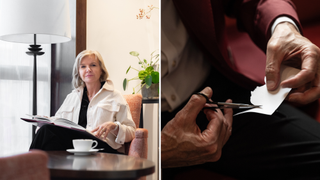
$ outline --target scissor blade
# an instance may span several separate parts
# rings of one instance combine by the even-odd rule
[[[220,109],[230,108],[235,109],[247,109],[258,108],[262,106],[260,105],[253,105],[243,104],[239,105],[239,104],[237,105],[219,105],[219,107],[205,107],[202,109],[213,109],[211,110]]]
[[[231,103],[221,102],[217,102],[217,106],[218,105],[220,109],[229,108],[233,108],[235,109],[240,108],[238,109],[247,108],[258,108],[262,105],[254,105],[239,103]]]

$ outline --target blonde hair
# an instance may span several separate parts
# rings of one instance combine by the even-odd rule
[[[77,55],[73,68],[72,79],[72,84],[74,88],[77,88],[83,85],[84,83],[81,78],[79,74],[79,67],[82,59],[86,56],[94,55],[96,59],[97,58],[98,59],[100,67],[102,72],[100,78],[100,82],[106,81],[108,77],[109,77],[108,72],[104,64],[104,62],[101,55],[98,51],[90,50],[84,50]]]

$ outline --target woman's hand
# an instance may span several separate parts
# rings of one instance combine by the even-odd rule
[[[161,157],[162,167],[166,168],[169,167],[176,167],[187,166],[205,163],[206,162],[214,162],[220,160],[222,148],[229,138],[231,134],[232,123],[233,119],[233,110],[228,108],[224,109],[224,115],[219,108],[217,112],[209,109],[203,110],[209,122],[207,129],[202,132],[196,124],[196,120],[197,116],[202,109],[202,108],[206,106],[206,100],[204,97],[197,95],[193,95],[183,109],[176,114],[175,118],[168,122],[168,123],[163,129],[161,133]],[[211,98],[212,94],[211,88],[207,87],[201,92]],[[232,102],[230,99],[226,102]]]
[[[93,133],[94,133],[97,138],[103,139],[107,137],[108,133],[114,130],[118,125],[113,122],[106,122],[102,124],[91,131]],[[118,133],[118,129],[120,128],[117,128],[115,132],[113,132],[116,136]]]

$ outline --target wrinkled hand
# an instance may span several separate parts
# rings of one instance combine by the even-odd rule
[[[200,164],[207,162],[214,162],[220,159],[222,148],[229,138],[231,134],[233,115],[232,109],[224,109],[225,116],[219,108],[217,111],[206,109],[204,111],[209,122],[207,128],[202,133],[196,123],[196,118],[199,113],[206,104],[206,99],[199,95],[193,95],[183,109],[176,114],[175,118],[168,122],[161,132],[161,161],[162,167],[176,167]],[[210,99],[212,95],[212,89],[208,87],[200,92],[206,94]],[[226,101],[231,103],[231,100]]]
[[[106,122],[102,124],[91,131],[91,132],[95,134],[96,137],[102,139],[106,138],[109,132],[115,129],[117,125],[115,123],[111,122]]]
[[[267,49],[266,72],[267,86],[268,90],[275,90],[279,86],[293,88],[293,91],[287,96],[287,100],[298,105],[304,105],[317,100],[320,96],[320,52],[319,48],[308,40],[307,38],[303,37],[291,23],[285,22],[277,25],[273,34],[268,43]],[[283,64],[297,68],[302,70],[294,77],[284,81],[280,85],[280,65]]]

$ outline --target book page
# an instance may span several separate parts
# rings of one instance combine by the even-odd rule
[[[46,124],[51,124],[65,128],[67,128],[71,129],[88,133],[93,136],[95,137],[95,134],[87,130],[83,127],[67,119],[61,118],[51,117],[50,119],[46,118],[39,118],[39,116],[35,116],[27,115],[33,117],[32,119],[30,118],[20,118],[23,120],[36,126],[41,127]],[[101,140],[106,141],[105,139],[101,139]]]
[[[51,121],[56,125],[62,126],[75,129],[86,131],[87,130],[83,127],[75,123],[74,122],[67,119],[61,118],[56,118]]]
[[[86,129],[79,125],[67,119],[62,118],[50,117],[43,116],[37,115],[30,115],[26,114],[31,117],[32,117],[32,119],[20,118],[23,120],[31,123],[36,126],[41,127],[46,124],[53,124],[58,126],[67,127],[65,128],[70,128],[83,131],[86,131]]]
[[[32,118],[32,119],[36,119],[42,121],[46,121],[51,122],[51,121],[50,117],[43,116],[41,115],[35,115],[25,114],[28,116]]]

